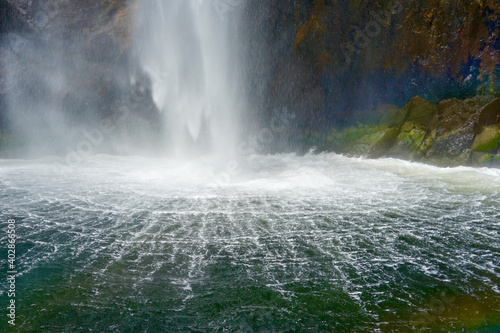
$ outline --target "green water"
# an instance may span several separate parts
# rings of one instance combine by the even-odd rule
[[[72,168],[60,168],[57,160],[25,161],[0,161],[0,218],[2,222],[1,303],[3,310],[0,331],[39,332],[459,332],[496,332],[500,330],[500,231],[500,171],[492,169],[442,169],[395,160],[367,160],[324,154],[301,157],[291,155],[250,157],[238,174],[232,175],[224,184],[214,185],[212,161],[203,160],[189,162],[98,156]],[[15,218],[17,227],[16,326],[13,330],[7,322],[7,222]]]

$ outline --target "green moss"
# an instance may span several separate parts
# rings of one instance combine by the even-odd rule
[[[432,129],[427,132],[422,141],[419,148],[418,149],[418,154],[422,157],[426,156],[429,151],[434,143],[435,143],[436,133],[436,129]]]
[[[396,143],[398,137],[400,133],[400,128],[391,128],[386,130],[382,137],[376,142],[372,146],[369,153],[370,157],[378,157],[382,156],[388,152],[388,150],[392,148]]]
[[[424,138],[426,133],[421,130],[413,129],[413,130],[406,132],[401,131],[397,138],[397,142],[395,146],[391,150],[392,155],[403,158],[414,158],[419,153],[419,148]]]
[[[345,140],[349,142],[352,142],[357,140],[361,138],[366,135],[365,129],[358,127],[354,128],[348,128],[345,133]]]
[[[370,145],[370,146],[379,140],[384,134],[386,130],[380,130],[379,128],[379,130],[370,134],[368,134],[361,138],[361,143]]]
[[[435,139],[437,140],[435,141],[444,139],[449,136],[460,132],[461,130],[460,128],[458,129],[444,133],[440,136]]]
[[[426,100],[417,96],[412,98],[409,102],[402,110],[406,110],[407,114],[406,122],[403,126],[402,131],[410,131],[415,128],[415,129],[426,130],[430,123],[437,113],[437,107],[433,105]]]
[[[388,128],[387,126],[383,125],[379,126],[375,126],[367,127],[365,130],[366,134],[380,134],[382,135]]]
[[[489,165],[494,162],[495,162],[496,155],[492,154],[474,151],[472,151],[470,155],[470,161],[473,165],[478,166],[485,166]]]
[[[374,143],[378,141],[387,131],[387,127],[382,126],[359,125],[356,127],[351,127],[340,130],[334,129],[326,139],[326,145],[330,148],[327,150],[331,150],[344,153],[349,153],[359,155],[366,155],[370,150]],[[311,142],[311,138],[307,138],[307,142]]]
[[[425,136],[425,131],[415,129],[409,133],[408,138],[411,142],[410,143],[410,152],[413,153],[417,151],[423,140]]]
[[[472,148],[474,151],[496,153],[498,150],[498,146],[500,142],[500,128],[497,126],[490,126],[485,128],[481,134],[477,136],[473,144]]]
[[[406,132],[407,133],[415,129],[416,128],[415,124],[414,124],[411,122],[406,122],[402,125],[401,130],[402,132]]]

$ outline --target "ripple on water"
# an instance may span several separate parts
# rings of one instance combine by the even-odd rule
[[[437,331],[457,330],[470,327],[491,327],[499,323],[499,213],[500,174],[496,170],[463,168],[443,169],[390,159],[378,160],[351,159],[330,154],[311,156],[255,156],[244,172],[223,188],[211,188],[206,166],[193,163],[187,168],[170,161],[101,156],[69,173],[54,177],[47,161],[33,162],[27,168],[23,162],[0,162],[0,215],[2,219],[16,218],[18,225],[19,288],[30,307],[19,310],[26,330],[44,327],[87,327],[91,321],[94,328],[122,330],[149,324],[151,317],[164,329],[181,332],[188,330],[257,330],[262,326],[276,331],[297,330],[403,331],[410,325]]]

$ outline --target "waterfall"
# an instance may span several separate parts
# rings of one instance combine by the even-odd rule
[[[135,41],[141,68],[150,79],[152,97],[165,122],[168,151],[176,157],[184,157],[198,154],[229,155],[237,145],[238,121],[238,111],[243,107],[242,99],[238,95],[238,63],[235,50],[235,43],[230,15],[236,15],[238,7],[234,1],[232,7],[228,5],[221,10],[221,1],[201,0],[157,0],[140,2],[138,13],[138,27]]]

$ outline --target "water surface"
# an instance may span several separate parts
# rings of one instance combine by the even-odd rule
[[[438,332],[496,331],[500,329],[500,231],[500,170],[465,168],[445,169],[392,159],[368,160],[329,154],[300,156],[288,155],[247,157],[239,170],[217,184],[218,170],[225,170],[226,165],[206,158],[187,162],[131,157],[97,156],[71,168],[62,168],[57,158],[32,161],[0,160],[0,217],[3,226],[8,219],[16,219],[18,236],[17,323],[21,331],[72,332],[84,331],[101,332],[404,332],[416,330]],[[1,288],[2,309],[7,303],[6,291]],[[0,278],[4,286],[6,272],[3,267]],[[2,253],[2,267],[6,266],[6,253]],[[1,236],[2,245],[7,241],[5,231]],[[6,320],[1,320],[0,327],[6,327]]]

